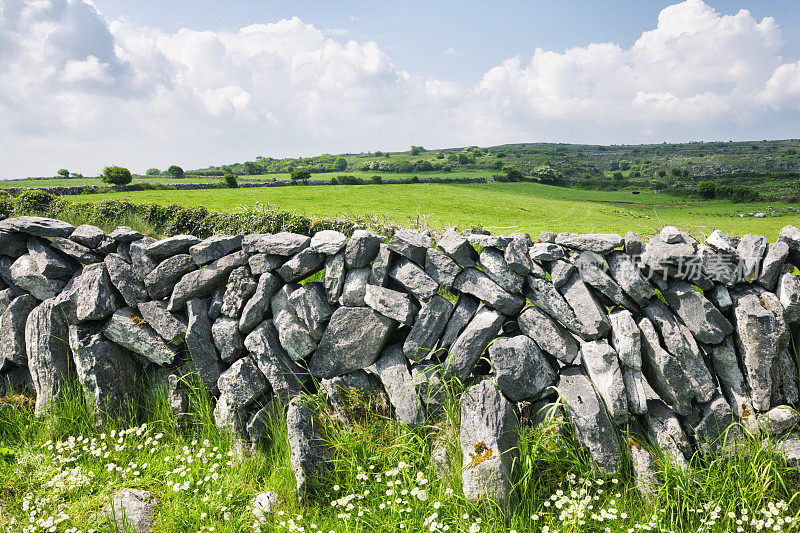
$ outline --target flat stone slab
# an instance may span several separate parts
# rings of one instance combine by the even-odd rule
[[[103,327],[103,334],[110,340],[142,356],[147,360],[160,366],[169,365],[174,361],[176,353],[146,322],[133,308],[127,307],[115,312]]]
[[[50,218],[31,216],[19,216],[21,217],[8,218],[4,220],[0,221],[0,231],[13,232],[19,232],[40,237],[50,238],[67,237],[71,235],[75,228],[74,226],[66,222]]]

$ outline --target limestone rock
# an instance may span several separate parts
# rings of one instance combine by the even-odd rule
[[[105,232],[99,228],[95,226],[87,224],[77,226],[69,237],[69,239],[90,249],[93,249],[99,246],[105,236]]]
[[[144,282],[148,293],[151,299],[159,300],[170,297],[176,285],[189,273],[196,270],[197,267],[189,254],[179,254],[168,257],[161,262],[151,271],[145,277]]]
[[[379,245],[384,239],[366,230],[357,230],[354,231],[345,248],[345,264],[348,269],[356,269],[363,268],[370,264],[377,255],[379,250]]]
[[[495,501],[505,513],[510,514],[514,501],[511,469],[518,456],[517,442],[518,444],[517,422],[512,403],[505,399],[490,380],[485,378],[467,389],[461,401],[461,416],[460,439],[462,454],[462,484],[465,497],[472,502],[487,500]]]
[[[162,301],[152,301],[139,304],[138,308],[142,318],[168,343],[179,342],[186,334],[188,324],[186,319],[182,314],[172,313],[166,309],[166,302]]]
[[[238,319],[245,304],[255,293],[257,286],[257,281],[251,276],[248,266],[242,266],[234,269],[229,276],[222,302],[222,306],[220,310],[221,315],[229,318]]]
[[[610,325],[604,308],[599,302],[576,271],[560,289],[564,299],[571,308],[577,320],[578,333],[585,339],[590,340],[598,339],[610,331]]]
[[[744,377],[739,367],[734,341],[731,337],[727,337],[724,342],[711,348],[711,359],[714,371],[720,383],[720,390],[732,408],[733,412],[737,417],[744,418],[753,413],[753,407]]]
[[[518,323],[522,332],[535,341],[538,346],[547,353],[566,364],[572,364],[578,355],[579,347],[574,337],[562,326],[537,307],[527,307],[518,318]]]
[[[76,317],[79,322],[90,320],[102,320],[107,318],[117,309],[123,305],[114,289],[108,271],[103,263],[86,266],[76,280],[74,286],[77,291]]]
[[[789,273],[784,273],[778,280],[777,288],[775,293],[784,309],[784,318],[787,323],[793,325],[800,323],[800,276],[795,276]]]
[[[49,218],[32,216],[19,216],[21,217],[8,218],[4,220],[0,221],[0,231],[11,232],[19,232],[39,237],[48,238],[69,237],[75,228],[71,224],[58,220]]]
[[[25,325],[25,342],[28,359],[28,367],[31,373],[36,391],[36,402],[35,411],[38,416],[47,412],[56,398],[60,396],[68,383],[75,375],[73,362],[69,344],[69,326],[55,300],[51,299],[44,302],[30,312]]]
[[[717,454],[724,448],[727,454],[733,452],[735,443],[743,441],[739,426],[733,425],[736,421],[728,404],[722,396],[718,396],[710,402],[702,406],[696,406],[690,423],[696,441],[699,448],[707,453]]]
[[[495,380],[499,389],[513,402],[517,402],[535,399],[549,387],[555,385],[557,381],[557,374],[549,362],[532,339],[524,335],[519,335],[514,337],[498,339],[489,346],[489,356],[492,366]]]
[[[482,249],[479,258],[479,264],[484,273],[501,288],[505,291],[512,294],[521,292],[525,277],[511,270],[505,260],[503,252],[495,248],[487,248]]]
[[[366,305],[364,298],[366,293],[366,289],[371,271],[369,268],[359,268],[361,269],[348,270],[342,288],[339,303],[344,306],[353,307],[361,307]]]
[[[277,271],[287,260],[287,257],[283,256],[267,254],[255,254],[248,257],[248,264],[253,275],[256,276],[269,272]]]
[[[566,254],[561,246],[551,243],[540,242],[534,244],[529,250],[529,258],[533,261],[556,261],[564,258]]]
[[[371,365],[376,360],[397,323],[368,307],[340,307],[334,312],[319,344],[309,362],[309,369],[314,376],[329,379]]]
[[[613,426],[590,381],[577,367],[566,367],[561,369],[558,389],[571,415],[572,424],[578,441],[587,448],[591,457],[596,465],[604,472],[613,473],[617,471],[620,465],[620,450]]]
[[[307,248],[297,253],[281,266],[277,273],[287,282],[293,282],[302,280],[319,271],[324,267],[325,261],[325,256],[309,248]]]
[[[272,387],[273,392],[281,402],[286,403],[303,389],[305,381],[305,371],[292,360],[283,348],[280,343],[277,331],[271,320],[265,320],[247,336],[244,342],[245,346],[258,367]]]
[[[338,253],[345,248],[347,241],[346,237],[342,232],[331,230],[323,230],[314,234],[311,238],[310,247],[313,251],[330,256]]]
[[[556,244],[583,251],[590,251],[602,254],[606,253],[623,246],[624,241],[621,236],[614,234],[579,234],[561,237],[556,239]]]
[[[618,355],[621,363],[626,367],[640,370],[642,366],[641,352],[642,348],[640,331],[631,313],[626,310],[617,310],[608,315],[612,330],[611,338],[612,344]]]
[[[259,525],[265,526],[269,523],[271,523],[271,519],[269,516],[275,512],[282,501],[282,499],[277,493],[270,491],[266,491],[256,495],[250,503],[250,510]]]
[[[109,516],[116,526],[117,530],[121,533],[132,531],[136,533],[148,533],[152,531],[155,518],[155,507],[157,502],[150,492],[137,489],[126,488],[118,491],[112,495],[110,503],[105,509],[105,514]]]
[[[185,336],[185,340],[193,368],[196,370],[207,390],[212,394],[218,393],[217,381],[224,368],[220,360],[214,341],[212,333],[212,324],[207,315],[207,303],[200,299],[192,299],[187,302],[188,323]]]
[[[393,265],[396,254],[390,250],[387,244],[381,242],[378,254],[371,267],[371,270],[368,282],[373,285],[381,286],[385,286],[389,278],[389,272]]]
[[[25,294],[13,300],[0,317],[0,335],[4,341],[0,343],[0,369],[8,363],[27,367],[27,357],[25,341],[25,327],[28,316],[38,303],[32,295]]]
[[[484,273],[475,268],[465,268],[458,276],[453,287],[460,292],[470,294],[484,301],[492,307],[503,313],[510,315],[515,315],[521,310],[525,303],[525,299],[519,294],[512,294],[504,290],[492,280]]]
[[[742,237],[737,247],[737,253],[742,260],[744,268],[743,273],[743,281],[753,282],[756,281],[759,275],[761,262],[766,252],[767,242],[766,237],[748,234]]]
[[[515,238],[510,241],[505,250],[504,255],[504,259],[510,270],[522,276],[528,275],[533,267],[533,263],[529,256],[530,246],[530,237],[526,238]]]
[[[106,338],[140,355],[149,361],[161,366],[171,364],[176,356],[175,351],[141,318],[133,308],[127,307],[118,310],[112,315],[103,328],[103,333]]]
[[[115,241],[120,243],[137,241],[143,238],[142,233],[136,231],[129,227],[125,226],[118,226],[107,236]]]
[[[259,276],[258,282],[254,293],[245,304],[239,320],[239,330],[244,334],[250,333],[256,326],[262,322],[267,315],[271,301],[279,289],[282,283],[279,277],[269,272],[265,272]]]
[[[642,250],[642,242],[641,237],[639,234],[632,232],[627,232],[624,238],[624,251],[627,255],[632,256],[637,256],[641,254]]]
[[[500,312],[483,306],[477,312],[450,348],[445,364],[445,371],[447,375],[456,377],[463,383],[469,376],[473,367],[489,343],[499,332],[505,318]]]
[[[658,474],[658,466],[648,449],[635,441],[631,440],[631,463],[634,475],[636,488],[646,501],[653,501],[658,490],[660,482]]]
[[[605,340],[582,343],[581,348],[581,361],[589,377],[595,385],[614,421],[621,425],[628,421],[628,403],[625,385],[617,354]]]
[[[188,299],[206,297],[212,294],[216,289],[229,275],[234,268],[245,265],[247,261],[247,255],[242,251],[238,251],[217,260],[202,269],[188,273],[176,284],[168,305],[169,311],[178,311],[184,308]]]
[[[138,376],[139,368],[126,349],[105,339],[102,334],[100,324],[69,325],[69,343],[78,378],[84,391],[88,405],[93,405],[97,422],[103,422],[106,418],[114,420],[127,414],[128,402],[134,396],[134,385]]]
[[[475,267],[478,255],[468,240],[452,228],[449,228],[437,242],[438,247],[446,254],[457,263],[463,267]]]
[[[636,309],[636,304],[629,298],[620,285],[615,282],[607,272],[609,268],[602,256],[592,252],[584,251],[579,254],[576,263],[579,275],[583,281],[603,295],[610,301],[615,304],[630,309]]]
[[[222,360],[227,363],[232,363],[240,359],[245,355],[243,340],[238,328],[238,323],[236,319],[221,316],[214,321],[212,328],[212,337]]]
[[[390,402],[379,378],[373,373],[369,373],[364,370],[357,370],[329,379],[323,379],[320,384],[320,388],[330,402],[336,417],[344,424],[351,425],[359,419],[372,414],[368,409],[364,414],[364,407],[376,409],[380,412],[388,415]],[[358,403],[354,403],[353,399],[359,399]]]
[[[407,325],[411,325],[419,309],[407,294],[374,285],[367,285],[364,300],[367,306],[387,317]]]
[[[422,404],[417,394],[417,390],[413,382],[411,373],[408,367],[408,360],[403,354],[402,346],[398,344],[386,347],[376,362],[377,372],[388,394],[390,400],[394,408],[397,419],[413,427],[421,426],[425,422],[425,418]]]
[[[131,258],[131,267],[134,274],[139,281],[144,282],[147,275],[155,268],[157,264],[146,252],[146,247],[150,244],[156,242],[153,238],[147,237],[131,242],[129,249],[129,254]]]
[[[195,245],[201,242],[199,238],[191,235],[176,235],[153,242],[149,244],[145,247],[145,253],[155,261],[160,262],[167,258],[177,255],[188,254],[190,248]]]
[[[14,284],[20,288],[30,293],[39,300],[45,300],[54,297],[56,293],[54,285],[47,278],[42,275],[33,259],[28,253],[19,257],[10,267],[10,275]]]
[[[436,295],[427,302],[423,304],[403,345],[403,354],[412,361],[418,361],[430,356],[435,347],[437,342],[444,332],[453,309],[453,304],[440,295]]]
[[[196,244],[192,245],[188,250],[193,260],[199,267],[208,264],[240,249],[241,249],[242,235],[233,236],[229,235],[214,235]]]
[[[472,318],[478,309],[480,303],[478,299],[468,294],[461,294],[447,324],[437,347],[437,350],[448,350],[456,340]]]
[[[431,238],[423,233],[415,230],[403,228],[397,231],[392,236],[388,245],[388,249],[420,265],[425,263],[426,254],[431,245]]]
[[[236,409],[247,407],[269,390],[270,385],[251,357],[247,356],[236,361],[225,371],[221,374],[218,380],[218,387],[222,396],[226,397],[230,407]]]
[[[400,284],[418,299],[423,300],[432,297],[438,290],[438,284],[420,267],[405,258],[401,256],[389,272],[389,276]]]
[[[315,341],[319,341],[332,314],[334,309],[327,301],[323,284],[318,282],[307,283],[295,291],[289,296],[289,304],[308,332]]]
[[[86,247],[77,243],[72,240],[64,238],[56,238],[50,245],[53,249],[57,250],[68,257],[83,264],[90,264],[99,262],[102,260],[100,256]]]
[[[711,302],[686,282],[678,281],[669,284],[669,288],[662,293],[671,307],[687,326],[698,341],[710,344],[718,344],[733,331],[732,325]]]
[[[339,302],[345,282],[347,272],[345,266],[344,252],[341,252],[327,257],[325,263],[325,273],[324,284],[328,301],[331,304]]]
[[[775,289],[776,284],[783,271],[785,263],[789,254],[789,246],[785,242],[780,241],[767,244],[766,254],[765,254],[760,273],[757,282],[766,289],[771,291]]]
[[[105,257],[104,262],[107,272],[112,283],[120,293],[128,306],[134,307],[148,299],[146,287],[142,281],[136,277],[131,266],[126,262],[117,254],[112,253]]]
[[[579,333],[578,320],[574,311],[552,283],[541,279],[528,276],[524,294],[535,306],[546,313],[558,323],[562,325],[574,333]]]
[[[298,396],[290,401],[286,417],[288,438],[291,454],[291,463],[296,479],[298,495],[301,502],[306,500],[315,486],[317,477],[322,475],[327,469],[327,461],[332,455],[321,434],[322,428],[318,427],[318,418],[314,416],[317,411],[316,407],[307,400]]]
[[[274,234],[267,234],[258,236],[254,241],[251,248],[248,252],[262,253],[285,256],[292,256],[309,247],[311,241],[310,237],[293,233],[285,232],[281,232]]]

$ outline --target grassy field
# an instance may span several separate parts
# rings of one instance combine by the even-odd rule
[[[128,197],[135,201],[202,206],[214,211],[235,211],[258,202],[274,204],[285,210],[292,210],[316,217],[375,214],[384,215],[402,224],[413,224],[424,219],[433,228],[452,224],[462,228],[482,227],[496,233],[525,231],[535,234],[542,230],[584,232],[653,232],[662,225],[695,226],[698,234],[707,234],[718,228],[730,234],[758,233],[774,240],[782,226],[789,224],[800,225],[800,214],[788,210],[789,205],[778,203],[735,204],[721,199],[711,201],[679,198],[644,190],[636,196],[629,191],[592,191],[527,183],[489,183],[485,184],[424,184],[292,187],[185,191],[148,191],[67,197],[76,202]],[[762,218],[740,217],[736,214],[766,211],[770,204],[781,215]]]

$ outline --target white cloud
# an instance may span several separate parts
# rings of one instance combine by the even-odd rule
[[[646,32],[628,49],[614,43],[594,43],[559,53],[536,48],[526,59],[525,50],[490,69],[472,87],[399,70],[378,43],[343,39],[340,32],[319,29],[296,18],[247,26],[235,31],[197,31],[186,28],[174,33],[134,26],[126,21],[109,22],[91,5],[81,0],[5,0],[0,6],[0,176],[50,174],[62,166],[87,173],[114,161],[136,169],[179,163],[187,167],[250,159],[260,155],[308,154],[366,149],[397,149],[414,143],[432,146],[550,140],[599,143],[795,136],[800,103],[800,64],[782,61],[780,29],[772,18],[756,19],[747,11],[724,16],[698,0],[689,0],[662,10],[655,28]]]

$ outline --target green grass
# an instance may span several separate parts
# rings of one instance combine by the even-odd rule
[[[463,228],[482,227],[496,233],[526,231],[536,235],[540,230],[582,232],[611,232],[625,234],[628,230],[651,234],[663,225],[689,227],[699,234],[708,234],[716,228],[735,235],[755,233],[775,239],[781,227],[789,224],[800,225],[800,214],[788,211],[788,205],[775,202],[736,204],[722,200],[707,201],[674,197],[645,190],[636,196],[629,191],[593,191],[528,183],[488,183],[484,184],[422,184],[294,187],[183,191],[147,191],[66,197],[78,202],[127,197],[137,201],[165,204],[179,203],[186,206],[203,206],[216,211],[236,211],[258,202],[316,217],[337,217],[343,215],[381,214],[405,225],[422,223],[435,227],[453,225]],[[765,218],[737,217],[738,213],[766,211],[769,204],[782,216],[769,216]]]
[[[440,178],[445,179],[485,177],[488,179],[491,175],[500,172],[495,170],[479,169],[469,169],[447,172],[422,172],[400,173],[391,173],[376,171],[348,171],[311,173],[311,181],[329,181],[333,178],[342,175],[354,176],[369,182],[372,176],[379,175],[383,180],[394,179],[408,179],[414,176],[421,178]],[[272,174],[252,175],[245,175],[239,177],[257,180],[271,181],[274,177],[275,180],[290,180],[290,173],[270,173]]]
[[[65,187],[91,185],[100,186],[108,186],[99,178],[90,178],[85,178],[65,179],[61,178],[39,179],[0,180],[0,187],[32,187],[36,188],[43,187]],[[144,183],[153,184],[194,183],[219,183],[221,178],[217,177],[189,177],[181,179],[173,179],[161,176],[153,177],[136,177],[130,184]]]
[[[192,388],[190,421],[185,432],[177,432],[164,394],[140,395],[138,407],[126,418],[97,429],[77,387],[71,387],[48,416],[36,419],[28,402],[16,396],[0,399],[17,407],[0,410],[0,439],[13,453],[0,456],[0,498],[6,507],[0,513],[0,528],[9,531],[113,531],[103,511],[111,494],[123,487],[149,490],[158,501],[155,533],[193,531],[238,532],[253,531],[249,503],[255,494],[269,489],[282,497],[278,513],[268,517],[261,531],[355,532],[412,531],[490,532],[494,533],[556,531],[574,532],[625,531],[735,531],[737,520],[744,520],[744,532],[768,529],[780,519],[785,530],[798,519],[800,504],[790,480],[791,472],[767,442],[749,440],[746,452],[731,459],[696,460],[685,470],[660,461],[660,481],[651,500],[646,500],[638,493],[627,460],[618,475],[608,476],[595,472],[566,424],[558,417],[539,429],[522,424],[514,481],[516,505],[507,517],[497,507],[472,504],[463,497],[458,481],[462,466],[456,457],[451,467],[452,475],[436,475],[429,452],[436,437],[457,445],[458,394],[454,388],[443,421],[414,431],[371,410],[351,418],[350,427],[335,422],[331,414],[322,415],[327,425],[325,438],[333,453],[328,471],[319,479],[310,499],[301,505],[296,497],[284,416],[279,412],[271,421],[267,437],[242,454],[234,438],[212,426],[209,396]],[[324,404],[318,396],[309,399]]]

